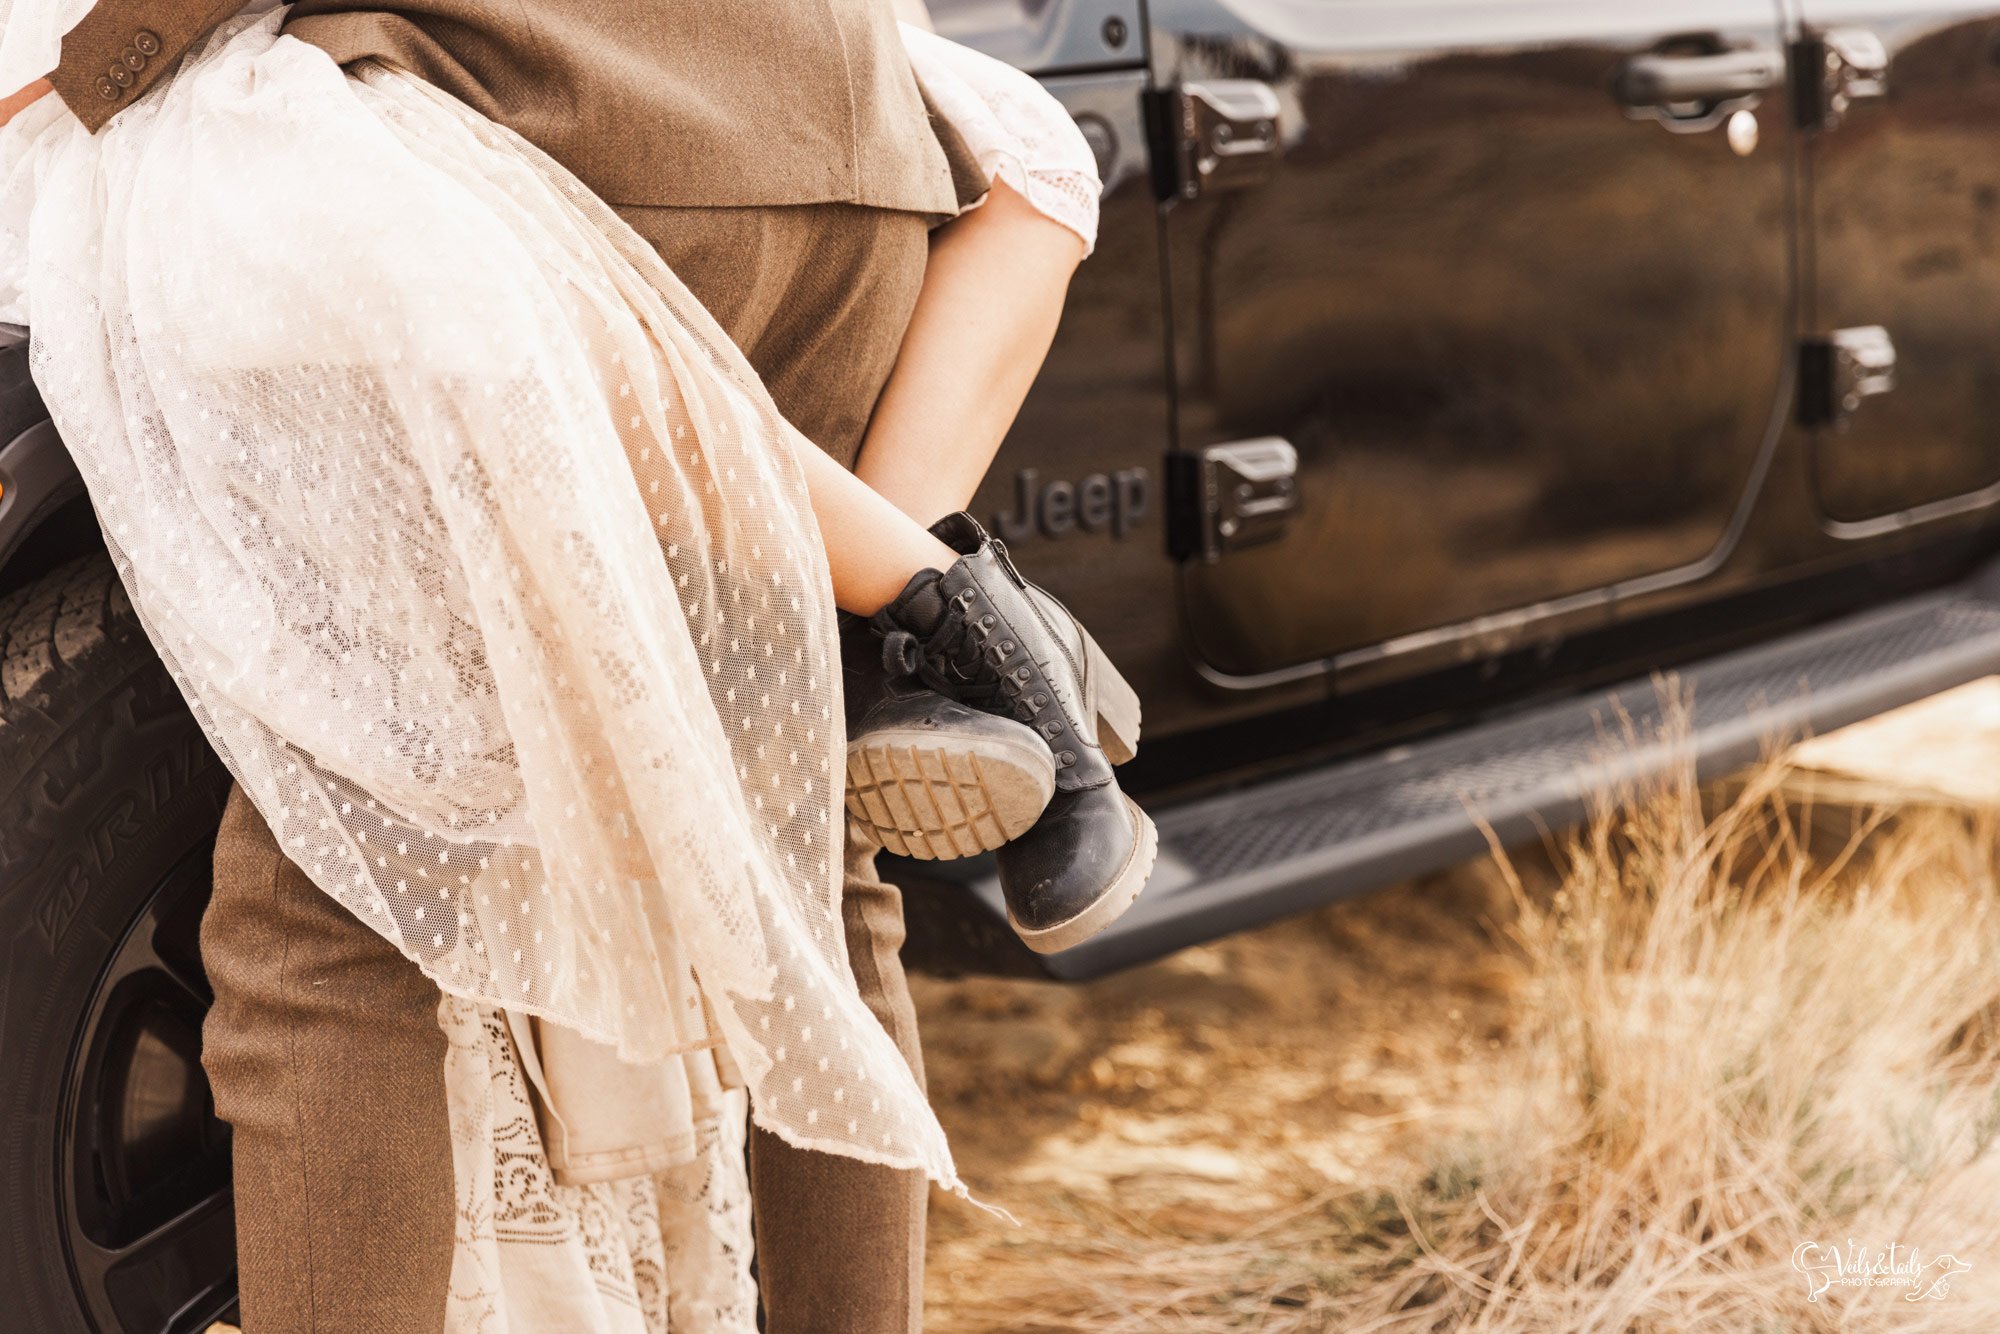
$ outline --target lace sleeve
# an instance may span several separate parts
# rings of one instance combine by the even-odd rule
[[[1031,77],[1012,67],[906,22],[899,25],[913,67],[935,107],[952,123],[989,177],[1004,181],[1039,211],[1076,233],[1091,251],[1096,239],[1101,184],[1094,156],[1083,135],[1062,105]]]
[[[10,94],[54,70],[59,62],[62,39],[92,7],[92,0],[0,0],[0,95]]]

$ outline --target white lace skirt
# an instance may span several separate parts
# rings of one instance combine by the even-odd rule
[[[446,1068],[457,1196],[456,1240],[445,1329],[451,1334],[657,1334],[661,1331],[754,1331],[758,1293],[750,1272],[752,1227],[744,1153],[745,1104],[740,1092],[725,1096],[723,1114],[697,1123],[693,1157],[662,1172],[587,1185],[559,1185],[546,1158],[523,1073],[504,1018],[491,1010],[447,997],[439,1013],[449,1044]]]

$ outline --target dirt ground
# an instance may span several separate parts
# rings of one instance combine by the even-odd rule
[[[1144,1328],[1145,1307],[1093,1280],[1093,1259],[1126,1270],[1144,1241],[1213,1243],[1254,1235],[1262,1222],[1343,1189],[1381,1180],[1417,1163],[1404,1151],[1416,1129],[1426,1142],[1480,1113],[1482,1058],[1505,1041],[1518,970],[1495,933],[1506,902],[1488,878],[1472,867],[1192,950],[1082,987],[1011,981],[916,979],[931,1091],[975,1194],[1020,1219],[1019,1229],[941,1193],[934,1200],[927,1306],[931,1330],[1065,1329],[1077,1314]]]
[[[1512,902],[1486,867],[1470,866],[1203,947],[1083,986],[1001,981],[916,979],[931,1090],[975,1195],[1014,1214],[1018,1228],[944,1194],[935,1194],[927,1292],[928,1327],[937,1331],[1262,1328],[1264,1317],[1216,1296],[1212,1269],[1198,1278],[1175,1272],[1176,1256],[1228,1247],[1253,1271],[1260,1262],[1256,1241],[1279,1221],[1412,1170],[1459,1126],[1476,1125],[1494,1092],[1489,1066],[1509,1037],[1514,999],[1528,982],[1504,934]],[[1820,801],[1893,802],[1912,791],[1925,801],[1977,805],[2000,802],[1989,757],[2000,743],[2000,681],[1987,681],[1806,746],[1801,781]]]

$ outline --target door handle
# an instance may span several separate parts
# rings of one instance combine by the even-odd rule
[[[1689,130],[1705,129],[1721,122],[1730,111],[1756,103],[1762,95],[1782,86],[1785,79],[1785,56],[1777,51],[1733,50],[1697,53],[1650,52],[1629,58],[1620,68],[1614,80],[1613,93],[1632,115],[1657,119],[1670,128]]]

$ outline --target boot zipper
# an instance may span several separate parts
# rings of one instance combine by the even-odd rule
[[[1024,578],[1019,574],[1004,543],[999,538],[988,538],[994,548],[1000,564],[1012,581],[1022,590],[1026,590],[1028,585]]]

